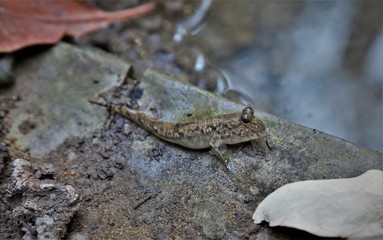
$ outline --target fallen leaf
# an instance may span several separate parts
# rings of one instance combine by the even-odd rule
[[[83,1],[76,0],[68,1],[35,0],[29,1],[20,1],[0,0],[0,52],[11,52],[27,46],[38,44],[52,44],[58,42],[65,34],[77,38],[84,34],[106,26],[109,24],[125,19],[133,18],[151,11],[155,7],[151,2],[134,8],[113,12],[105,12],[87,4]]]
[[[313,234],[324,237],[337,237],[358,239],[362,238],[377,239],[383,239],[383,172],[379,170],[370,170],[360,176],[355,178],[309,181],[304,181],[288,184],[278,189],[261,202],[254,213],[253,218],[255,223],[268,222],[270,226],[281,226],[290,227],[306,231]]]

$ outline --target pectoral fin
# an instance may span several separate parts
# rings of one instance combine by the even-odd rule
[[[226,146],[219,137],[214,136],[211,140],[210,143],[211,151],[217,156],[224,166],[226,171],[228,171],[228,167],[227,169],[228,162],[223,155],[224,151],[226,150]]]

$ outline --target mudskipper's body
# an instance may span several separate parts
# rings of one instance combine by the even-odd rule
[[[119,114],[128,118],[158,137],[170,142],[192,149],[198,149],[211,148],[213,152],[217,155],[226,168],[227,162],[220,151],[228,144],[235,144],[260,139],[265,131],[265,127],[262,121],[254,116],[254,112],[252,108],[248,107],[244,108],[241,113],[226,114],[207,118],[196,121],[181,123],[166,122],[149,116],[140,111],[134,110],[124,105],[113,104],[107,105],[91,101],[92,103],[104,106]]]

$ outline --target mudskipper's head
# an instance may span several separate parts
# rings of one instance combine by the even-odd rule
[[[249,138],[249,140],[255,139],[263,136],[263,135],[265,131],[265,127],[262,121],[256,117],[254,115],[254,111],[251,107],[248,107],[244,108],[241,114],[240,121],[241,119],[241,126],[243,129],[242,134],[246,135],[242,137],[246,138]]]
[[[251,107],[247,107],[242,110],[242,113],[238,114],[232,114],[230,119],[228,119],[223,123],[221,137],[224,143],[229,144],[235,144],[249,141],[259,139],[263,137],[265,132],[265,126],[261,120],[254,116],[254,112]]]

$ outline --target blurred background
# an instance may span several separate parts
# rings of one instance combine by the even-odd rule
[[[383,1],[370,0],[368,1],[213,1],[205,19],[193,30],[189,37],[201,46],[209,62],[225,72],[229,89],[237,90],[239,95],[243,94],[251,98],[256,108],[303,125],[343,138],[374,150],[383,151],[382,134],[383,42]]]

